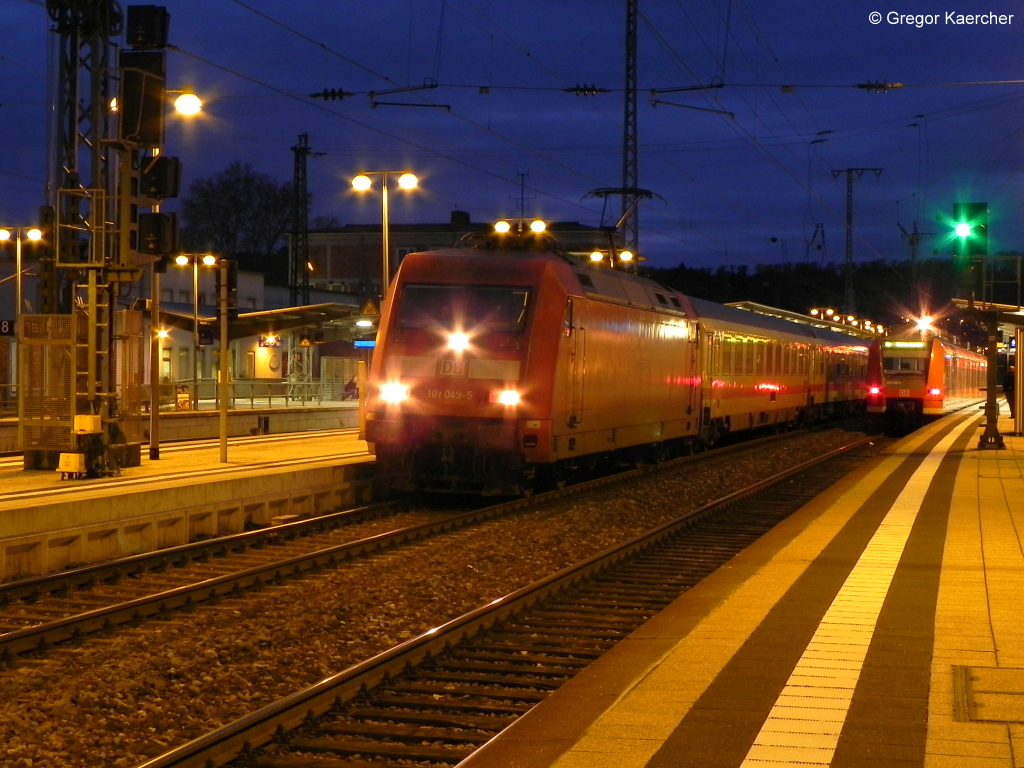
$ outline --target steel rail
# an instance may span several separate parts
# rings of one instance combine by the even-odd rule
[[[663,539],[738,501],[765,490],[824,461],[871,442],[875,437],[869,437],[805,462],[704,505],[678,518],[557,572],[355,665],[316,684],[283,698],[233,722],[142,764],[137,768],[216,768],[230,762],[243,753],[267,743],[278,733],[300,727],[307,718],[318,716],[367,689],[377,686],[444,650],[634,554],[653,546]]]

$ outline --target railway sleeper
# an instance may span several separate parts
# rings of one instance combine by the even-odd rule
[[[563,636],[595,638],[618,638],[623,635],[622,622],[617,622],[618,626],[610,626],[614,622],[604,622],[604,626],[597,626],[589,617],[576,620],[564,614],[559,613],[548,619],[542,617],[538,618],[522,619],[506,631],[527,630],[550,636]]]
[[[438,747],[422,745],[409,745],[385,742],[367,741],[337,741],[330,739],[309,739],[297,738],[288,743],[288,749],[297,751],[346,755],[373,755],[389,758],[443,762],[453,764],[460,762],[473,751],[472,747],[457,745],[449,747]]]
[[[585,659],[578,659],[556,654],[533,654],[510,647],[506,652],[489,652],[467,651],[460,649],[455,649],[451,656],[452,660],[470,662],[476,661],[485,662],[502,662],[512,664],[549,666],[553,668],[572,669],[581,669],[592,663],[592,656]]]
[[[456,649],[460,652],[481,653],[505,653],[520,654],[525,658],[532,654],[546,658],[553,657],[560,657],[585,661],[584,666],[603,654],[603,649],[559,646],[551,649],[540,649],[534,648],[528,651],[523,649],[520,642],[508,643],[473,638],[467,645],[461,645]]]
[[[539,702],[548,696],[548,691],[532,691],[517,689],[454,683],[434,684],[427,682],[410,681],[387,685],[387,690],[397,693],[409,692],[454,697],[472,697],[505,701],[518,701]],[[437,706],[444,706],[439,701]]]
[[[382,694],[374,697],[373,704],[384,707],[394,707],[396,715],[401,715],[403,711],[459,712],[470,712],[476,714],[490,714],[494,716],[518,716],[529,710],[533,705],[532,703],[508,702],[469,702],[453,699],[438,700],[431,695],[419,695],[412,693],[405,695]]]
[[[533,656],[529,658],[509,654],[484,656],[476,654],[454,653],[450,656],[439,660],[437,666],[446,669],[457,667],[461,669],[487,669],[495,667],[511,670],[534,670],[547,673],[572,673],[585,667],[591,662],[582,662],[577,665],[560,658],[553,657]]]
[[[335,721],[317,723],[317,730],[333,736],[364,737],[405,742],[441,741],[478,745],[489,740],[497,728],[493,725],[485,732],[470,727],[452,726],[437,726],[407,725],[399,723],[381,725],[359,722],[345,722]]]
[[[490,732],[502,730],[513,724],[518,719],[518,715],[491,715],[453,714],[398,711],[394,709],[376,709],[367,707],[354,709],[344,711],[345,716],[366,720],[431,726],[439,728],[449,728],[472,729]]]
[[[513,658],[480,659],[476,660],[453,656],[438,662],[434,668],[449,671],[495,670],[513,674],[526,672],[532,674],[556,676],[561,675],[572,675],[584,665],[561,664],[556,660],[534,661],[523,661]]]
[[[424,670],[419,674],[408,678],[425,682],[435,681],[442,685],[452,682],[479,685],[507,686],[553,690],[559,687],[572,675],[563,674],[545,675],[539,674],[535,677],[526,675],[504,674],[499,670],[495,670],[495,674],[485,675],[474,672],[449,672],[433,668]],[[555,678],[553,681],[544,677]]]

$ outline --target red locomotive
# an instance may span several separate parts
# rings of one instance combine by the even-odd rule
[[[882,342],[883,384],[870,387],[867,404],[869,413],[886,414],[891,427],[913,426],[926,416],[937,416],[984,401],[988,365],[986,357],[936,333],[929,325],[927,317],[921,322],[889,337]]]
[[[488,494],[528,494],[540,477],[559,484],[580,468],[612,455],[631,460],[654,459],[674,449],[691,450],[732,432],[773,425],[781,426],[863,408],[868,383],[869,347],[862,339],[691,298],[652,281],[625,272],[587,264],[559,252],[544,234],[507,232],[457,248],[409,254],[403,261],[383,310],[370,377],[366,438],[374,447],[381,476],[396,488]]]

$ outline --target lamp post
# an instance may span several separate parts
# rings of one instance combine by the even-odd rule
[[[15,338],[20,340],[21,329],[20,324],[22,309],[22,227],[0,229],[0,242],[9,241],[13,235],[15,242],[15,297],[14,328]],[[18,390],[18,449],[22,448],[22,416],[24,400],[22,393]],[[26,228],[25,237],[29,240],[35,242],[42,240],[42,231],[38,228]],[[21,363],[23,357],[19,344],[15,367],[17,374],[15,380],[20,385]]]
[[[15,314],[14,321],[16,334],[19,328],[22,309],[22,227],[0,229],[0,242],[5,242],[14,237],[16,246],[15,251]],[[42,231],[38,228],[26,228],[25,237],[32,242],[39,242],[42,238]]]
[[[406,171],[372,171],[363,173],[352,179],[352,186],[358,191],[366,191],[372,186],[371,175],[380,175],[382,179],[382,266],[383,266],[381,299],[382,305],[385,299],[390,280],[389,251],[388,179],[390,174],[399,174],[398,182],[400,189],[412,189],[418,185],[418,179],[413,173]]]
[[[216,265],[217,259],[211,254],[180,254],[174,258],[177,266],[184,267],[191,265],[192,269],[193,329],[192,361],[191,402],[191,410],[199,410],[198,381],[198,356],[200,347],[198,310],[199,306],[198,296],[199,278],[199,268],[200,264],[208,267]]]

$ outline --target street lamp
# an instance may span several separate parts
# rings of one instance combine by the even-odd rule
[[[195,411],[199,410],[198,371],[198,357],[200,345],[198,311],[199,307],[198,298],[199,268],[200,264],[208,267],[216,265],[217,259],[211,254],[179,254],[175,259],[175,264],[180,267],[186,267],[191,265],[193,276],[192,294],[193,302],[193,339],[192,362],[191,407]]]
[[[390,278],[389,255],[388,191],[388,174],[399,174],[398,182],[400,189],[412,189],[418,185],[418,178],[409,171],[374,171],[372,172],[365,172],[352,179],[352,187],[358,191],[367,191],[372,186],[371,175],[378,175],[382,177],[382,263],[383,267],[382,280],[381,303],[385,300]]]
[[[15,282],[15,307],[14,328],[16,334],[20,323],[22,303],[22,227],[0,229],[0,242],[5,242],[14,237],[16,245]],[[28,228],[25,234],[25,238],[33,242],[39,242],[42,238],[42,231],[38,228]]]
[[[17,339],[20,332],[20,322],[22,311],[22,227],[0,229],[0,242],[7,242],[14,236],[15,242],[15,293],[14,332]],[[18,407],[18,448],[22,448],[22,413],[24,398],[19,390],[17,399]],[[42,231],[38,228],[26,228],[25,237],[34,243],[42,240]],[[19,344],[15,370],[19,372],[15,380],[20,384],[21,362],[23,358]]]

